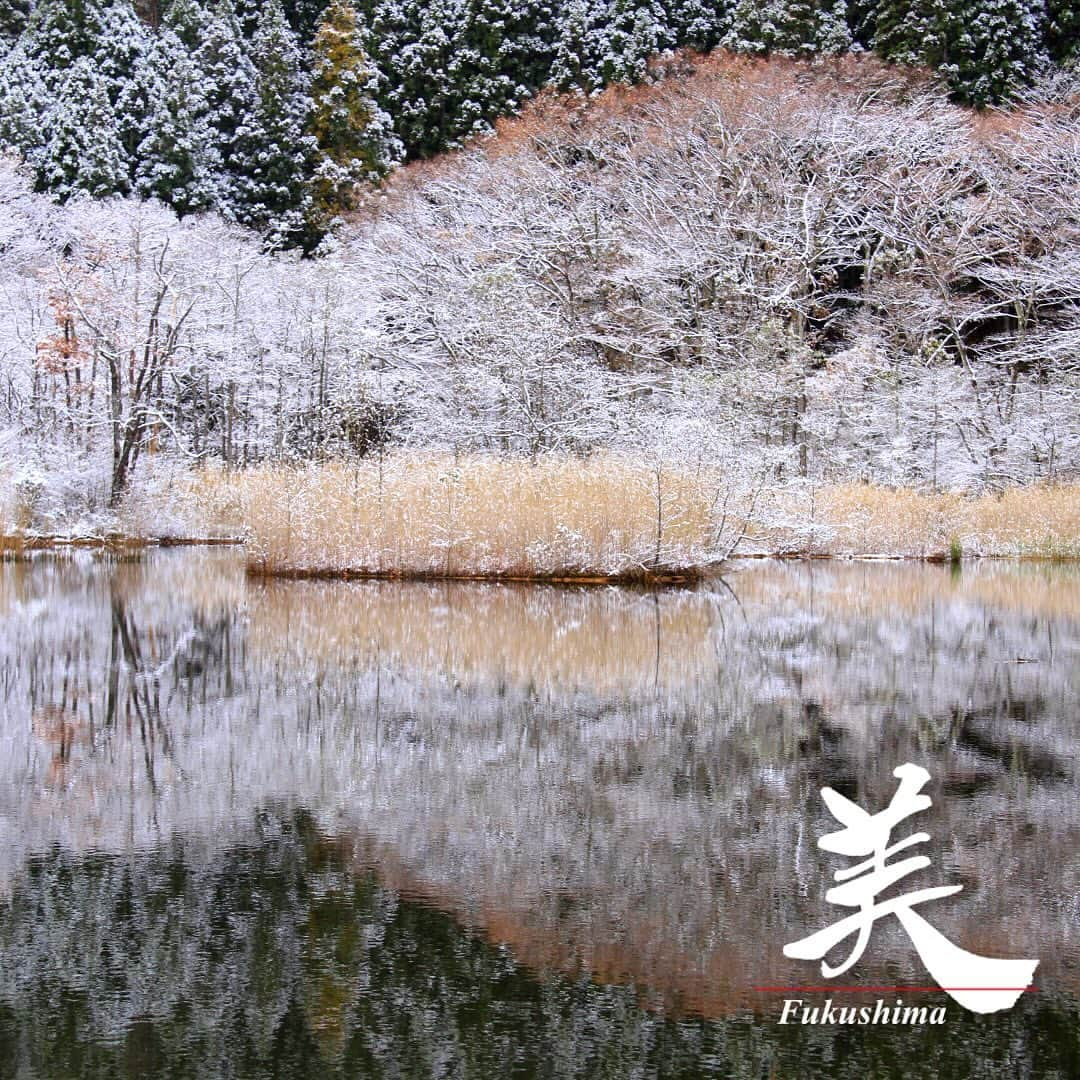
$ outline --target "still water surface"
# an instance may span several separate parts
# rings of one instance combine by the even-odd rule
[[[84,554],[0,565],[0,1077],[223,1077],[1080,1076],[1080,680],[1080,572],[1077,568],[984,563],[959,572],[914,565],[745,563],[708,588],[655,594],[612,589],[248,581],[234,552],[162,551],[125,563]],[[827,783],[874,811],[892,797],[894,767],[910,759],[931,771],[933,807],[912,824],[932,835],[916,887],[962,883],[963,891],[922,910],[955,943],[984,954],[1040,957],[1036,986],[1011,1012],[976,1018],[938,994],[910,994],[920,1004],[948,1004],[942,1027],[804,1028],[777,1024],[784,994],[754,988],[822,982],[815,965],[784,959],[782,946],[846,915],[823,900],[841,861],[815,846],[835,825],[817,793]],[[925,986],[927,977],[899,926],[881,922],[847,984]]]

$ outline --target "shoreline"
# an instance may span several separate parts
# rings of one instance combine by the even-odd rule
[[[249,557],[244,571],[248,578],[265,580],[424,583],[488,583],[492,584],[638,588],[693,587],[722,576],[723,570],[744,561],[900,563],[958,567],[971,563],[992,561],[1057,565],[1080,564],[1080,557],[1074,555],[1023,553],[965,553],[957,557],[947,551],[921,555],[904,553],[792,550],[735,552],[715,562],[694,565],[653,568],[640,567],[608,573],[569,570],[531,573],[526,571],[450,571],[401,568],[378,570],[348,567],[289,567],[269,568]],[[22,555],[85,551],[137,554],[148,549],[182,547],[246,547],[247,541],[239,537],[156,536],[110,533],[78,536],[0,534],[0,561],[9,561]]]

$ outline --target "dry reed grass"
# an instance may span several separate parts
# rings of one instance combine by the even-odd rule
[[[610,454],[581,459],[551,455],[537,459],[400,453],[378,460],[297,467],[269,467],[231,474],[215,469],[199,470],[171,489],[163,515],[182,505],[191,535],[247,537],[249,570],[269,574],[457,578],[642,580],[693,577],[724,556],[746,528],[738,553],[903,557],[945,559],[958,555],[1080,559],[1080,484],[1015,488],[978,497],[858,484],[813,488],[803,484],[735,494],[720,469],[677,469]],[[0,537],[0,552],[9,559],[50,540],[16,531]],[[92,541],[122,549],[132,538],[115,535]],[[143,523],[155,518],[153,505],[140,512]]]
[[[924,494],[913,490],[861,485],[843,485],[823,490],[818,497],[819,512],[836,532],[828,547],[830,554],[882,554],[944,559],[953,552],[972,555],[1071,558],[1080,557],[1080,484],[1011,488],[1002,493],[973,497],[949,493]]]
[[[691,572],[715,558],[723,529],[723,479],[715,474],[673,472],[611,456],[583,460],[552,456],[530,461],[488,456],[452,457],[404,455],[385,460],[292,469],[261,469],[242,474],[233,480],[249,545],[249,567],[258,573],[375,575],[448,578],[487,577],[534,579],[640,579]]]
[[[584,459],[551,456],[532,461],[492,456],[449,457],[403,453],[384,460],[289,469],[267,468],[232,476],[207,472],[198,480],[196,497],[219,526],[230,523],[248,536],[249,568],[256,573],[306,575],[629,580],[695,574],[724,556],[744,527],[738,516],[752,505],[748,494],[734,500],[718,471],[661,469],[613,455]],[[809,554],[876,555],[946,559],[958,554],[1063,558],[1080,557],[1080,484],[1022,488],[976,497],[859,485],[826,487],[814,492],[812,540],[807,538],[807,490],[778,488],[763,494],[756,505],[767,510],[769,526],[761,528],[752,517],[747,543],[760,551]]]

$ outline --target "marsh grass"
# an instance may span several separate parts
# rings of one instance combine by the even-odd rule
[[[234,478],[253,572],[271,574],[469,578],[607,580],[687,579],[723,553],[735,517],[722,475],[704,470],[686,473],[612,457],[585,459],[542,457],[533,461],[483,456],[464,458],[410,455],[356,464],[252,471]]]
[[[203,473],[195,496],[217,527],[233,527],[247,535],[249,571],[261,575],[643,581],[691,579],[733,552],[913,557],[950,561],[956,554],[1072,558],[1080,555],[1080,485],[1020,488],[976,497],[859,485],[807,489],[781,486],[758,492],[734,491],[719,470],[663,467],[612,455],[585,459],[551,456],[532,461],[494,456],[448,457],[404,453],[386,459],[295,468],[266,468],[239,474]]]
[[[246,539],[248,570],[255,575],[625,582],[692,581],[732,554],[907,557],[954,563],[975,555],[1065,560],[1080,559],[1080,484],[1022,487],[976,496],[867,485],[751,484],[706,466],[682,467],[610,454],[583,459],[553,455],[530,459],[491,455],[462,456],[402,452],[379,458],[294,467],[269,466],[238,473],[209,468],[188,474],[168,489],[168,506],[143,501],[127,535],[51,538],[15,531],[0,537],[0,558],[18,558],[34,547],[83,543],[112,548],[136,547],[139,536],[156,535],[155,522],[182,518],[187,536]]]
[[[1017,487],[975,497],[951,493],[929,493],[867,485],[845,485],[824,489],[819,496],[820,511],[835,533],[828,545],[829,553],[863,555],[882,554],[956,561],[957,556],[976,555],[1071,559],[1080,557],[1080,483],[1049,486]]]

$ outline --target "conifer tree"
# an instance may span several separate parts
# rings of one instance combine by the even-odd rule
[[[830,55],[845,51],[851,44],[845,0],[750,0],[737,0],[731,12],[728,30],[723,39],[724,46],[737,51],[762,54],[776,53],[795,56]]]
[[[1051,59],[1061,63],[1080,57],[1080,0],[1048,0],[1046,10],[1045,37],[1046,46]]]
[[[305,131],[312,107],[301,69],[300,53],[295,37],[284,16],[280,0],[273,0],[265,6],[253,39],[251,52],[255,70],[255,105],[237,133],[235,212],[239,220],[269,234],[274,242],[295,243],[300,239],[309,218],[310,182],[316,147],[315,140]]]
[[[42,0],[34,12],[26,31],[27,53],[44,61],[47,82],[57,87],[62,74],[81,57],[92,57],[99,75],[104,78],[111,103],[115,105],[125,82],[130,76],[137,57],[147,44],[147,30],[138,18],[130,0]]]
[[[259,27],[262,17],[262,13],[266,6],[259,0],[232,0],[237,22],[242,36],[246,39],[253,39]]]
[[[668,28],[674,43],[681,46],[688,46],[701,51],[711,50],[724,34],[728,18],[728,4],[714,0],[669,0],[666,6]]]
[[[404,153],[400,142],[393,133],[390,118],[375,102],[376,77],[365,53],[357,13],[346,0],[335,0],[329,5],[313,42],[312,108],[308,130],[317,145],[313,185],[312,222],[321,232],[340,211],[354,207],[358,185],[379,180]]]
[[[220,171],[215,180],[219,210],[227,217],[236,219],[240,216],[242,162],[240,141],[242,130],[251,123],[256,104],[256,75],[254,66],[242,42],[238,23],[229,0],[221,0],[212,13],[206,27],[206,34],[194,54],[200,92],[206,99],[206,120],[211,134],[211,151]]]
[[[562,13],[551,72],[551,83],[563,89],[576,88],[590,92],[612,82],[636,82],[645,76],[648,57],[671,42],[665,14],[658,2],[635,3],[631,0],[571,0]]]
[[[553,9],[549,3],[520,0],[472,0],[465,8],[462,31],[452,64],[453,79],[458,89],[460,108],[458,127],[462,135],[484,128],[497,117],[514,111],[547,81],[553,50]]]
[[[42,150],[42,134],[47,128],[46,120],[51,104],[41,73],[39,62],[27,55],[23,43],[19,41],[3,59],[3,74],[0,78],[0,145],[18,150],[29,163],[33,164]]]
[[[134,190],[143,197],[154,197],[170,205],[181,215],[212,206],[217,196],[215,178],[221,173],[221,162],[215,157],[213,134],[207,121],[207,102],[192,57],[171,28],[165,27],[157,36],[145,60],[153,71],[170,73],[168,78],[160,78],[152,84],[145,135],[138,147],[134,181]]]
[[[91,58],[84,56],[76,59],[67,70],[60,85],[60,92],[50,116],[50,136],[37,163],[37,177],[40,190],[54,191],[62,200],[82,191],[97,197],[127,192],[129,165],[117,132],[117,118],[108,97],[108,82]]]
[[[427,156],[452,145],[463,134],[459,118],[462,88],[456,78],[457,54],[466,26],[467,0],[381,0],[374,8],[366,41],[369,55],[377,55],[384,82],[381,104],[393,118],[395,130],[412,156]]]
[[[31,8],[30,0],[0,0],[0,53],[13,44],[23,32],[28,24]]]
[[[163,26],[171,30],[190,53],[194,54],[208,37],[213,16],[210,8],[199,0],[170,0],[163,13]]]
[[[923,64],[942,70],[958,99],[981,106],[1004,99],[1012,90],[1033,78],[1044,59],[1041,37],[1045,12],[1042,0],[883,0],[876,12],[874,46],[885,58],[905,63]]]
[[[595,88],[596,71],[590,43],[592,38],[592,6],[588,0],[570,0],[562,9],[550,76],[551,83],[559,89],[566,90],[575,88],[588,91]]]
[[[284,0],[283,7],[287,19],[302,46],[308,46],[312,41],[318,28],[325,17],[324,13],[327,7],[326,0]]]
[[[603,30],[596,36],[600,59],[598,73],[601,86],[613,82],[634,83],[645,77],[649,58],[669,44],[669,35],[664,12],[659,3],[637,0],[611,0],[599,20]]]
[[[120,81],[114,107],[116,118],[116,133],[120,140],[131,171],[129,179],[133,184],[140,155],[140,148],[153,123],[152,115],[155,101],[164,91],[166,85],[177,77],[176,73],[158,63],[156,46],[157,36],[152,34],[135,58],[131,70],[125,79]]]

